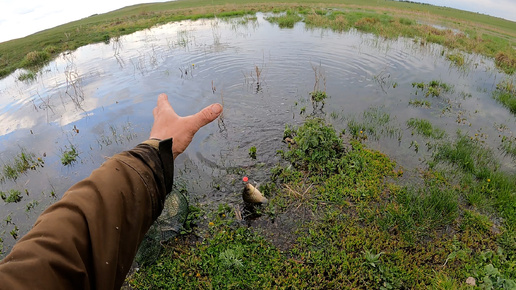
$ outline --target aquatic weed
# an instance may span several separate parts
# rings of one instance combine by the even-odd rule
[[[452,86],[440,81],[436,80],[433,80],[428,83],[427,84],[423,82],[419,83],[415,82],[411,84],[413,87],[424,92],[426,97],[430,96],[435,97],[439,97],[444,93],[448,93],[452,91]],[[416,90],[416,94],[417,96],[417,92]]]
[[[257,156],[256,155],[257,150],[255,146],[253,146],[249,148],[249,150],[248,155],[251,157],[249,158],[256,159]]]
[[[463,67],[465,64],[464,55],[461,53],[450,53],[446,55],[446,58],[450,61],[456,66],[459,67]]]
[[[352,137],[358,140],[364,140],[369,138],[369,136],[377,140],[382,136],[386,136],[400,140],[401,140],[403,134],[399,125],[394,122],[389,113],[385,111],[384,107],[371,107],[363,112],[361,119],[354,117],[350,117],[348,121],[347,126]]]
[[[274,23],[278,24],[280,28],[293,28],[296,23],[300,22],[303,18],[295,11],[291,10],[287,10],[285,14],[283,15],[266,17],[266,20],[272,23]]]
[[[512,80],[506,79],[497,84],[496,89],[493,93],[493,97],[499,102],[510,110],[514,114],[516,114],[516,88]]]
[[[431,103],[429,101],[425,100],[422,100],[412,99],[409,101],[409,105],[416,107],[422,107],[429,108],[431,107]]]
[[[78,153],[74,145],[70,145],[70,148],[63,151],[61,158],[61,163],[66,166],[71,164],[76,161],[79,154]]]
[[[28,152],[22,149],[22,151],[13,158],[12,162],[4,165],[2,170],[5,178],[15,181],[19,175],[25,173],[29,170],[35,170],[39,167],[42,167],[44,164],[44,160],[41,158],[36,158],[36,155],[34,153]]]
[[[436,139],[441,139],[445,137],[446,137],[446,135],[445,131],[439,128],[434,127],[428,120],[415,118],[410,118],[407,122],[408,127],[413,129],[412,134],[415,132],[426,137]]]
[[[16,203],[21,201],[22,200],[22,196],[21,192],[17,190],[12,189],[7,192],[1,192],[0,190],[0,197],[7,203]]]

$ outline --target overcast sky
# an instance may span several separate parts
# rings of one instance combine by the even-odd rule
[[[85,1],[41,0],[0,0],[0,42],[6,41],[11,39],[23,37],[36,32],[86,17],[96,13],[103,13],[118,9],[123,7],[140,3],[157,2],[164,2],[167,0],[89,0]],[[477,12],[508,19],[516,22],[516,0],[414,0],[412,1],[428,3],[441,6],[446,6],[470,11]]]

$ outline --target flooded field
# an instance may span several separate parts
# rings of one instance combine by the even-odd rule
[[[503,145],[514,141],[515,116],[491,96],[499,83],[513,83],[515,79],[497,71],[492,61],[481,56],[461,53],[411,39],[387,40],[354,31],[338,33],[322,29],[308,29],[300,22],[291,29],[282,29],[266,20],[266,15],[258,14],[252,17],[191,21],[170,24],[111,40],[107,43],[86,46],[61,56],[34,75],[19,71],[0,81],[0,190],[6,196],[0,204],[0,238],[3,242],[3,256],[19,238],[28,231],[40,213],[59,198],[71,185],[87,176],[107,158],[148,138],[153,119],[152,110],[160,93],[166,93],[178,115],[189,115],[216,101],[224,105],[224,117],[204,128],[197,134],[187,151],[176,160],[176,182],[189,190],[190,202],[205,206],[216,206],[222,203],[241,204],[241,178],[245,175],[258,184],[268,181],[268,169],[280,161],[275,151],[286,148],[282,135],[286,124],[300,124],[309,115],[323,116],[340,131],[350,134],[349,122],[369,122],[371,130],[359,133],[369,146],[387,154],[408,172],[419,167],[430,154],[426,146],[428,140],[415,134],[407,122],[415,118],[428,120],[453,139],[458,129],[496,151],[504,170],[514,171],[514,160]],[[313,102],[310,93],[314,91],[325,91],[328,97],[323,102]],[[249,157],[251,147],[256,147],[256,158]]]

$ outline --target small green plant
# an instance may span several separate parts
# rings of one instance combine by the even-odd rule
[[[78,154],[78,153],[74,145],[72,145],[69,147],[71,148],[64,151],[61,158],[61,163],[66,166],[71,164],[77,160]]]
[[[18,237],[19,228],[15,225],[15,226],[10,232],[11,236],[16,240]]]
[[[429,138],[437,139],[441,139],[447,136],[444,130],[435,127],[427,120],[415,118],[410,118],[407,122],[408,127],[413,129],[412,134],[416,133],[420,135],[422,135]]]
[[[39,203],[37,200],[34,200],[32,201],[28,203],[27,202],[26,208],[26,212],[28,212],[36,207]]]
[[[249,153],[250,158],[255,159],[256,159],[257,155],[256,157],[257,150],[255,146],[252,146],[249,150],[248,155]]]
[[[456,66],[459,67],[463,67],[465,64],[464,55],[461,53],[451,53],[446,55],[446,58],[450,61]]]
[[[514,114],[516,114],[516,87],[512,80],[506,79],[497,84],[496,90],[493,93],[493,97],[499,102],[507,108]]]
[[[454,142],[446,142],[439,145],[433,157],[436,162],[444,161],[454,165],[466,172],[480,176],[484,173],[494,170],[498,167],[493,151],[481,145],[481,142],[458,131],[457,136],[457,140]]]
[[[310,95],[312,102],[317,103],[324,103],[324,101],[327,97],[327,96],[326,92],[322,91],[313,91],[315,92],[311,92]]]
[[[293,150],[287,152],[285,157],[297,166],[307,168],[316,171],[335,170],[327,168],[332,159],[339,158],[342,153],[342,142],[336,134],[335,130],[330,126],[325,124],[323,120],[318,118],[310,118],[305,121],[304,125],[296,130],[288,128],[284,131],[284,136],[292,138],[295,142],[296,146]]]
[[[368,139],[368,136],[378,140],[382,136],[386,136],[400,140],[402,137],[402,131],[397,124],[395,124],[389,113],[385,111],[383,107],[372,107],[363,112],[361,119],[354,118],[350,118],[347,124],[347,126],[352,137],[358,140],[363,140]]]
[[[501,148],[505,153],[505,154],[510,156],[516,159],[516,138],[512,137],[503,136],[501,142]]]
[[[431,103],[430,102],[426,100],[421,100],[413,99],[409,101],[409,105],[413,106],[414,107],[422,107],[429,108],[431,107]]]
[[[424,92],[426,97],[430,96],[435,97],[439,97],[444,93],[448,93],[452,91],[452,86],[440,81],[434,80],[433,80],[426,84],[423,82],[419,83],[415,82],[411,85],[418,90],[420,90]],[[416,94],[417,96],[417,92],[416,90]]]
[[[36,73],[32,71],[26,71],[28,72],[24,72],[19,75],[18,78],[19,81],[27,82],[34,81],[37,77]]]
[[[379,254],[374,254],[370,251],[369,250],[365,250],[363,253],[364,259],[366,260],[365,265],[369,266],[374,268],[377,267],[380,261],[380,257],[384,254],[383,252],[377,253]]]
[[[22,196],[21,192],[17,190],[12,189],[6,193],[4,192],[0,192],[0,197],[7,203],[16,203],[22,200]]]
[[[27,53],[22,63],[23,63],[22,67],[32,67],[39,66],[44,64],[48,61],[50,60],[50,54],[46,51],[34,51]]]
[[[293,28],[295,24],[301,21],[302,17],[296,12],[292,10],[288,10],[284,15],[267,17],[266,20],[272,23],[276,23],[278,24],[280,28]]]
[[[487,289],[516,289],[516,282],[513,280],[504,278],[500,271],[491,264],[487,264],[484,268],[485,275],[482,278],[482,288]]]
[[[45,164],[42,158],[36,158],[36,154],[27,152],[23,150],[16,156],[15,156],[13,161],[8,164],[4,164],[3,171],[5,177],[14,181],[18,178],[20,174],[25,173],[29,170],[35,170],[39,167],[41,167]]]
[[[495,56],[495,62],[496,66],[506,73],[510,75],[514,73],[516,70],[516,56],[514,52],[514,50],[510,51],[512,52],[499,51]]]
[[[6,223],[7,226],[9,224],[12,223],[12,218],[10,213],[4,220]]]
[[[228,249],[224,251],[219,254],[219,258],[221,265],[222,265],[227,268],[231,268],[236,269],[242,268],[244,266],[242,261],[243,255],[243,248],[237,245],[234,249]]]

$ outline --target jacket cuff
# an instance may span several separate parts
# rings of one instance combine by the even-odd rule
[[[173,156],[172,147],[173,143],[173,139],[171,138],[163,140],[152,138],[141,143],[146,144],[152,147],[157,150],[158,150],[162,165],[164,176],[165,182],[166,194],[169,194],[171,192],[173,183],[173,175],[174,171],[173,162],[174,161]]]
[[[173,162],[174,162],[172,149],[173,143],[173,138],[162,140],[159,142],[158,149],[163,167],[165,179],[166,192],[167,196],[171,191],[173,182],[174,166]],[[152,140],[155,141],[157,140]]]

